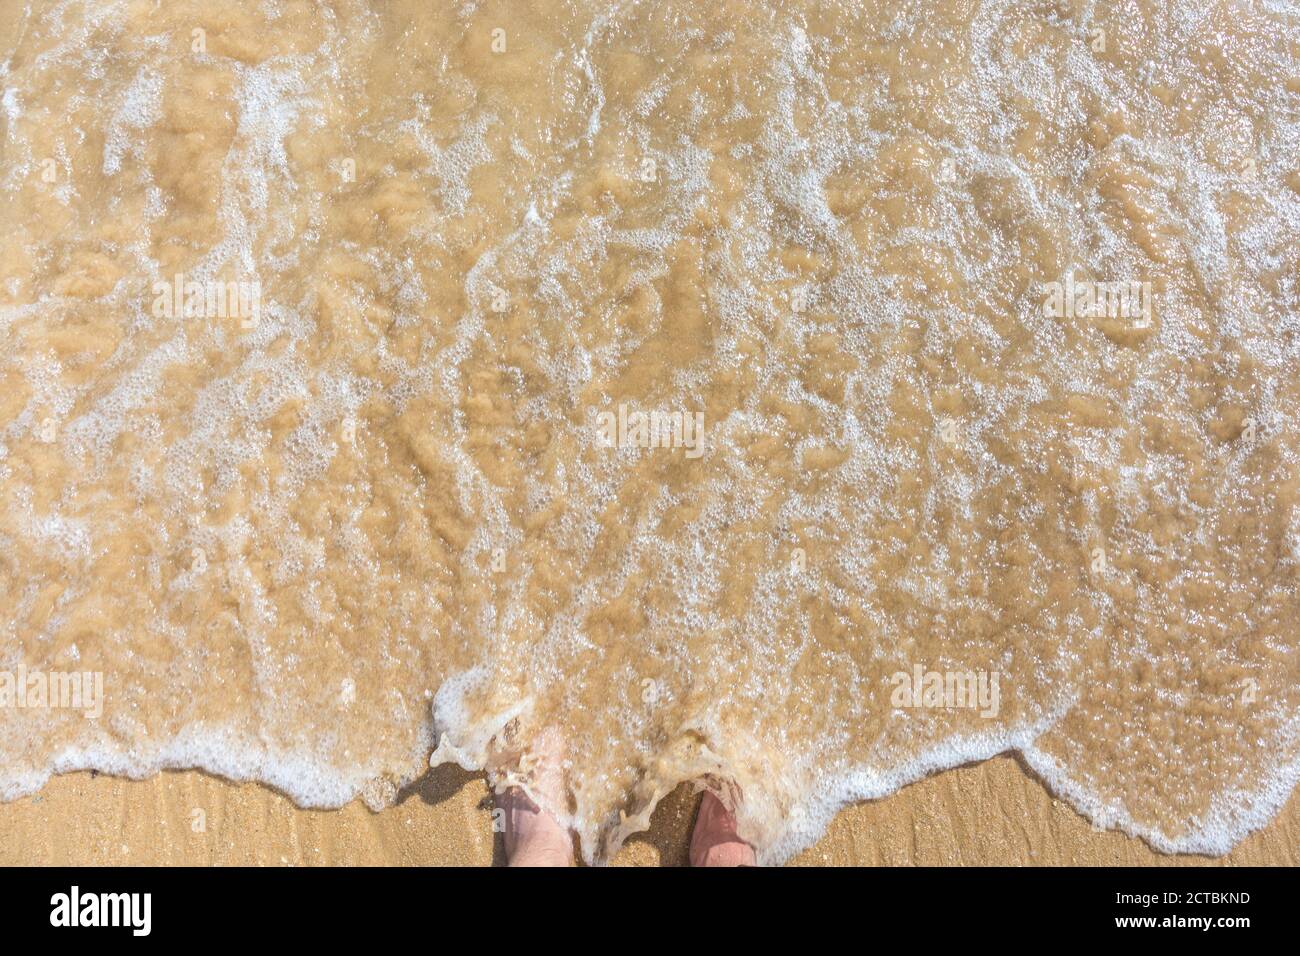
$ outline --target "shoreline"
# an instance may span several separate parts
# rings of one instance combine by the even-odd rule
[[[492,833],[491,802],[483,777],[448,764],[430,772],[402,792],[394,806],[375,814],[357,800],[340,810],[304,810],[265,785],[233,783],[200,771],[165,771],[142,782],[83,772],[54,777],[40,792],[0,806],[0,865],[501,865],[500,840]],[[1115,831],[1097,831],[1065,801],[1054,796],[1010,754],[930,775],[888,796],[845,807],[817,842],[786,865],[1034,865],[1133,866],[1296,865],[1300,856],[1300,805],[1294,790],[1277,816],[1222,857],[1159,853],[1137,838]],[[631,836],[611,861],[612,866],[683,865],[698,796],[685,784],[664,798],[653,814],[650,830]]]

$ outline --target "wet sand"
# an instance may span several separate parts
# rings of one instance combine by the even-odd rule
[[[302,807],[400,807],[380,815],[300,812],[264,791],[176,775],[133,786],[74,777],[11,812],[10,854],[92,855],[120,858],[406,861],[410,853],[491,854],[480,785],[446,771],[429,783],[440,822],[406,786],[427,772],[429,753],[528,787],[547,730],[564,736],[567,793],[548,805],[582,834],[585,859],[604,862],[681,780],[718,780],[764,861],[784,862],[816,841],[842,800],[881,796],[926,773],[1012,750],[1092,820],[1121,821],[1165,851],[1225,853],[1278,813],[1300,776],[1300,288],[1300,66],[1295,15],[1277,4],[1075,3],[790,0],[757,17],[751,4],[288,0],[264,3],[0,2],[0,735],[0,800],[35,792],[53,768],[135,775],[188,766],[276,786]],[[1004,762],[936,780],[853,814],[816,853],[887,861],[1002,858],[1071,861],[1091,829]],[[648,844],[680,853],[691,802],[679,794]]]
[[[0,864],[83,865],[501,865],[501,841],[493,837],[489,795],[481,776],[444,766],[404,792],[396,805],[376,815],[357,802],[339,811],[307,811],[262,785],[237,785],[198,772],[171,772],[140,782],[79,773],[53,779],[41,793],[0,807]],[[1156,853],[1140,840],[1115,832],[1097,832],[1065,802],[1056,799],[1012,757],[1004,756],[927,778],[887,798],[849,807],[838,815],[821,841],[792,860],[792,865],[1113,865],[1125,866],[1296,865],[1300,840],[1300,809],[1294,796],[1276,819],[1221,858]],[[649,831],[634,836],[612,860],[614,866],[683,865],[698,796],[681,786],[657,808]]]

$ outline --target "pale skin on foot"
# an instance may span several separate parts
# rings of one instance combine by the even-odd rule
[[[573,845],[569,831],[518,787],[512,787],[495,797],[497,807],[503,811],[505,853],[510,867],[565,867],[573,865]],[[756,862],[754,848],[738,837],[736,816],[711,792],[705,792],[692,835],[689,853],[690,865],[699,867],[753,866]],[[535,783],[537,794],[555,806],[561,805],[564,791],[562,763],[563,743],[555,734],[542,734],[536,750],[540,768]]]
[[[511,788],[496,798],[497,806],[504,810],[504,835],[508,867],[567,867],[573,865],[573,850],[570,835],[550,814],[540,808],[520,788]],[[735,817],[715,795],[706,792],[700,807],[690,845],[689,858],[692,867],[754,866],[756,862],[754,850],[737,835]]]
[[[736,816],[712,792],[706,792],[700,806],[692,836],[689,853],[690,864],[694,867],[731,867],[756,865],[754,848],[738,836]]]

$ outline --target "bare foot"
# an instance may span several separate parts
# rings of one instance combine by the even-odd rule
[[[689,853],[691,867],[755,866],[756,862],[755,850],[738,836],[736,818],[712,792],[706,792],[700,807],[693,833]]]
[[[513,787],[495,797],[496,806],[504,812],[504,840],[508,867],[567,867],[573,865],[573,849],[570,834],[551,814],[543,810],[520,788]],[[564,799],[563,758],[563,743],[558,734],[546,730],[538,739],[535,752],[540,766],[535,783],[536,792],[553,805],[561,805]]]

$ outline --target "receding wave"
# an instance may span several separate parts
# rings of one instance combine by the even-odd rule
[[[579,832],[587,859],[604,860],[678,782],[700,780],[737,806],[742,833],[773,863],[812,843],[844,801],[883,796],[927,773],[1012,750],[1088,817],[1171,851],[1223,852],[1277,811],[1300,777],[1300,287],[1300,21],[1290,3],[846,2],[238,2],[63,2],[0,6],[0,797],[33,793],[53,774],[87,767],[135,777],[184,766],[272,784],[306,807],[388,803],[434,759],[488,771],[495,785],[531,783],[538,734],[562,735],[567,802],[551,808]]]

